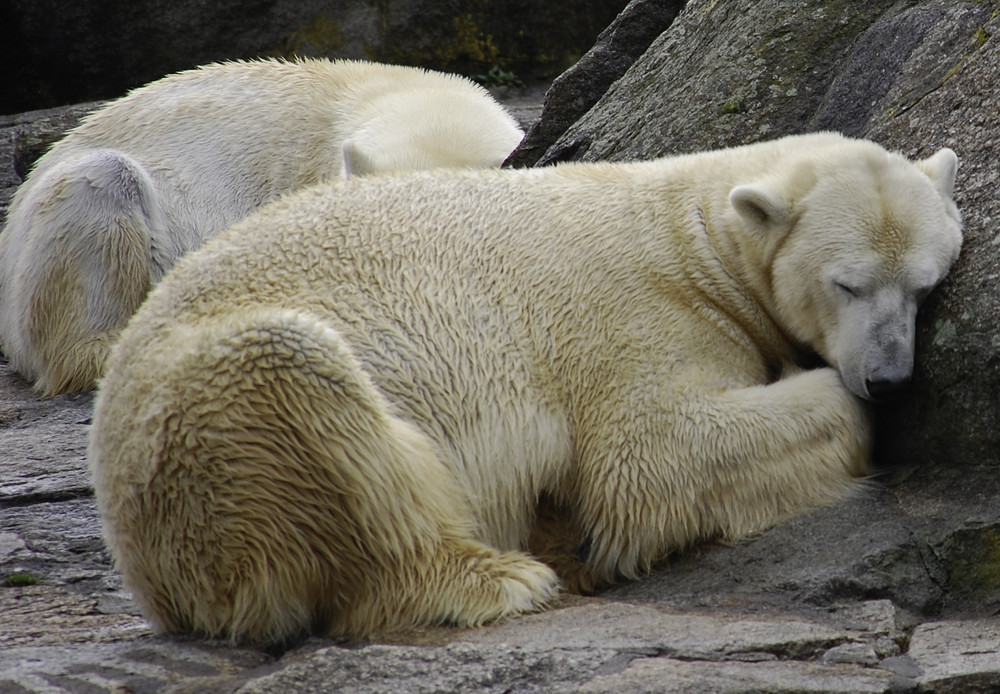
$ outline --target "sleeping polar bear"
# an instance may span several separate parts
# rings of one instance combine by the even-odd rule
[[[499,166],[524,134],[511,117],[484,89],[460,76],[365,62],[309,60],[298,62],[261,61],[218,64],[170,76],[144,87],[94,113],[47,153],[15,195],[0,243],[0,345],[15,368],[46,395],[91,388],[101,373],[110,345],[150,289],[181,256],[280,194],[336,176],[444,166],[466,167]]]
[[[871,143],[820,133],[722,151],[630,164],[577,164],[518,171],[427,172],[315,187],[270,205],[180,263],[156,289],[122,335],[97,398],[89,454],[106,540],[146,616],[162,630],[256,642],[279,641],[310,630],[359,637],[405,625],[445,621],[468,625],[541,608],[560,585],[551,568],[524,553],[543,495],[565,509],[568,546],[587,548],[582,570],[596,584],[639,575],[667,553],[707,538],[738,539],[845,494],[865,471],[871,432],[864,399],[890,392],[908,378],[916,305],[948,272],[961,247],[960,218],[951,196],[958,159],[949,149],[914,164]],[[796,364],[815,350],[834,368],[803,370]]]

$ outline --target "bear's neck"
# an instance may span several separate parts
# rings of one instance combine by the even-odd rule
[[[744,228],[738,216],[728,202],[728,195],[735,183],[717,181],[708,185],[716,189],[714,194],[703,197],[698,204],[697,217],[701,223],[696,236],[705,240],[691,245],[708,279],[705,298],[724,307],[761,350],[767,360],[782,365],[800,362],[809,351],[807,346],[799,344],[782,328],[771,284],[770,261],[765,249],[755,242]]]

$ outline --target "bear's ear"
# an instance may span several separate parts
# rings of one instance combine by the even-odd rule
[[[343,175],[347,180],[353,176],[362,176],[372,173],[375,168],[371,158],[365,153],[351,140],[346,140],[342,146],[344,165]]]
[[[791,216],[788,202],[775,190],[766,186],[758,184],[736,186],[729,194],[730,203],[743,220],[754,230],[764,231],[778,227],[786,226]]]
[[[958,163],[958,158],[955,152],[948,148],[943,148],[929,158],[915,162],[916,166],[929,177],[943,197],[950,200],[953,195]]]

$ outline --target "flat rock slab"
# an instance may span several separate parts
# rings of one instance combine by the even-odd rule
[[[700,694],[706,692],[721,694],[752,692],[812,692],[853,694],[867,692],[878,693],[891,691],[892,674],[883,671],[868,670],[855,666],[834,667],[815,663],[781,663],[773,662],[751,663],[706,663],[657,658],[637,661],[625,672],[617,676],[596,678],[579,690],[588,694],[610,694],[624,692],[635,694]]]
[[[915,678],[927,691],[963,693],[978,691],[1000,691],[1000,623],[996,620],[960,620],[921,624],[913,632],[908,653],[917,668]]]
[[[141,639],[128,644],[87,643],[70,646],[29,647],[9,649],[0,653],[0,691],[11,694],[18,692],[70,692],[74,693],[105,692],[131,693],[165,691],[174,686],[204,684],[265,664],[271,659],[262,654],[196,643],[178,642],[161,639]],[[189,691],[205,691],[196,688]]]
[[[131,691],[235,691],[262,694],[294,691],[409,692],[474,691],[490,692],[655,691],[686,691],[698,681],[717,683],[740,692],[745,684],[771,683],[796,691],[812,676],[819,684],[805,691],[886,691],[894,673],[843,659],[824,659],[824,655],[847,647],[897,656],[903,633],[897,626],[895,610],[886,600],[822,611],[810,616],[793,617],[782,614],[688,613],[596,599],[573,599],[552,611],[478,630],[425,629],[387,639],[395,643],[334,645],[328,640],[314,639],[279,659],[257,651],[152,636],[140,619],[123,616],[113,625],[95,617],[96,605],[64,594],[57,614],[39,614],[37,641],[18,640],[0,653],[0,692],[20,687],[30,691],[88,691],[83,685]],[[21,598],[36,605],[53,601],[51,591],[40,601],[37,587],[23,591]],[[665,690],[658,684],[667,673],[678,688]],[[50,636],[58,624],[59,640]]]

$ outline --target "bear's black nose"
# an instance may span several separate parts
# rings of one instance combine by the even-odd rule
[[[898,396],[907,390],[911,383],[911,379],[908,377],[896,379],[882,379],[866,380],[866,388],[868,393],[872,399],[878,401],[890,399]]]

